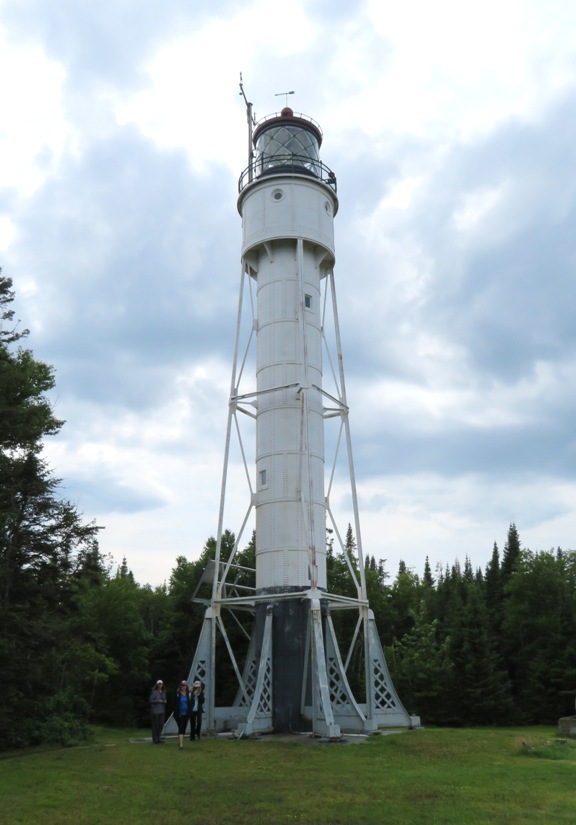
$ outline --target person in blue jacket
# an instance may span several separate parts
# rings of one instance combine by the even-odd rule
[[[195,681],[190,694],[190,701],[191,705],[190,712],[190,740],[199,739],[200,741],[202,719],[202,715],[204,711],[204,687],[200,681]]]
[[[174,709],[174,717],[178,727],[178,737],[179,749],[183,749],[184,738],[187,726],[191,716],[191,697],[187,681],[183,680],[180,684],[175,700]]]

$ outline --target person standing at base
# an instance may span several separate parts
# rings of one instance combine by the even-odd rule
[[[164,685],[162,680],[158,680],[152,689],[149,700],[151,710],[152,732],[152,740],[153,744],[161,744],[160,736],[164,725],[166,702],[166,697],[164,689]]]
[[[179,749],[183,749],[184,738],[187,726],[191,716],[191,697],[187,682],[184,679],[180,684],[179,690],[176,695],[174,709],[174,716],[178,729],[178,737]]]
[[[195,681],[190,696],[191,709],[190,714],[190,740],[192,741],[196,738],[200,741],[202,719],[202,715],[204,710],[204,687],[200,681]]]

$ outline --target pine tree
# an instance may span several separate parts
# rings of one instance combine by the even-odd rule
[[[429,587],[433,587],[435,583],[431,570],[428,556],[426,556],[425,561],[424,573],[423,578],[423,583]]]
[[[501,569],[502,581],[505,585],[516,570],[521,558],[521,547],[519,534],[515,524],[511,523],[509,527],[502,560]]]
[[[460,710],[464,724],[508,724],[517,720],[512,702],[511,686],[492,637],[487,612],[480,589],[475,581],[466,583],[461,619],[457,631],[452,634],[452,660],[458,673],[457,694],[454,698]]]
[[[484,577],[484,586],[485,602],[492,635],[500,643],[500,638],[503,615],[503,589],[498,546],[494,541],[492,556],[489,563],[487,564]]]
[[[449,640],[440,638],[438,631],[438,620],[431,616],[423,600],[413,613],[413,627],[399,640],[394,640],[385,650],[386,656],[395,686],[409,712],[420,716],[424,724],[442,724],[446,719],[452,719],[450,707],[453,700],[448,689],[453,679],[453,667],[449,655]]]
[[[349,522],[347,529],[345,541],[345,549],[348,556],[351,561],[355,564],[356,558],[355,554],[356,548],[356,541],[353,533],[351,524]]]
[[[0,715],[0,743],[15,745],[47,737],[53,740],[77,734],[74,703],[65,695],[69,684],[69,672],[65,664],[73,604],[73,577],[79,553],[93,547],[98,528],[94,524],[85,526],[74,507],[57,496],[58,484],[41,455],[43,438],[58,432],[63,423],[55,417],[46,394],[54,385],[53,368],[35,359],[31,351],[23,348],[20,342],[29,334],[14,322],[12,281],[0,274],[0,669],[3,681],[3,711]]]
[[[572,703],[567,700],[576,683],[576,553],[567,553],[559,558],[551,552],[533,553],[525,550],[517,568],[518,575],[513,576],[508,584],[503,629],[509,669],[512,677],[515,699],[527,723],[555,723],[559,716],[566,715]]]

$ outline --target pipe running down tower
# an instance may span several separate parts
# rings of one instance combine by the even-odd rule
[[[313,120],[287,107],[255,124],[246,96],[250,148],[249,165],[239,179],[238,209],[242,219],[241,281],[215,561],[204,573],[211,586],[203,626],[188,679],[206,683],[206,726],[209,733],[232,728],[244,736],[264,731],[307,730],[335,739],[344,731],[370,732],[382,727],[411,727],[413,722],[399,700],[389,674],[367,596],[334,282],[335,255],[333,221],[338,209],[335,174],[318,158],[323,132]],[[247,511],[231,552],[225,552],[223,543],[227,488],[230,484],[233,443],[243,463],[247,484]],[[331,507],[331,496],[339,480],[337,469],[341,454],[345,459],[356,541],[356,556],[345,546]],[[327,527],[347,560],[354,597],[329,593],[327,571]],[[227,707],[218,707],[216,647],[229,657],[238,685],[235,699]],[[244,532],[255,516],[255,579],[236,563],[238,547],[248,542]],[[348,649],[341,652],[332,617],[337,610],[355,611],[355,627]],[[233,646],[224,618],[231,619],[236,633],[243,616],[250,624],[249,642],[242,656]],[[351,689],[348,667],[359,649],[364,668]],[[242,422],[251,424],[251,438],[243,438]],[[326,447],[334,457],[326,460]]]

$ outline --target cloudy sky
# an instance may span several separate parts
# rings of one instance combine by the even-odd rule
[[[178,554],[193,560],[216,531],[240,268],[241,222],[236,208],[237,178],[247,164],[246,116],[238,85],[240,71],[258,119],[282,107],[281,91],[295,90],[289,105],[319,122],[325,132],[321,158],[337,174],[340,209],[335,221],[337,290],[365,553],[384,559],[393,576],[401,559],[420,574],[427,555],[433,568],[468,558],[484,568],[495,540],[503,548],[509,523],[516,522],[523,544],[533,550],[576,547],[576,4],[569,0],[365,0],[305,0],[272,5],[266,0],[0,0],[0,264],[16,286],[18,315],[30,330],[29,347],[56,370],[55,412],[68,423],[46,446],[46,456],[62,484],[62,494],[103,527],[101,549],[119,562],[124,555],[138,582],[156,585],[168,579]],[[232,468],[226,527],[237,531],[246,502],[235,488],[239,470]]]

